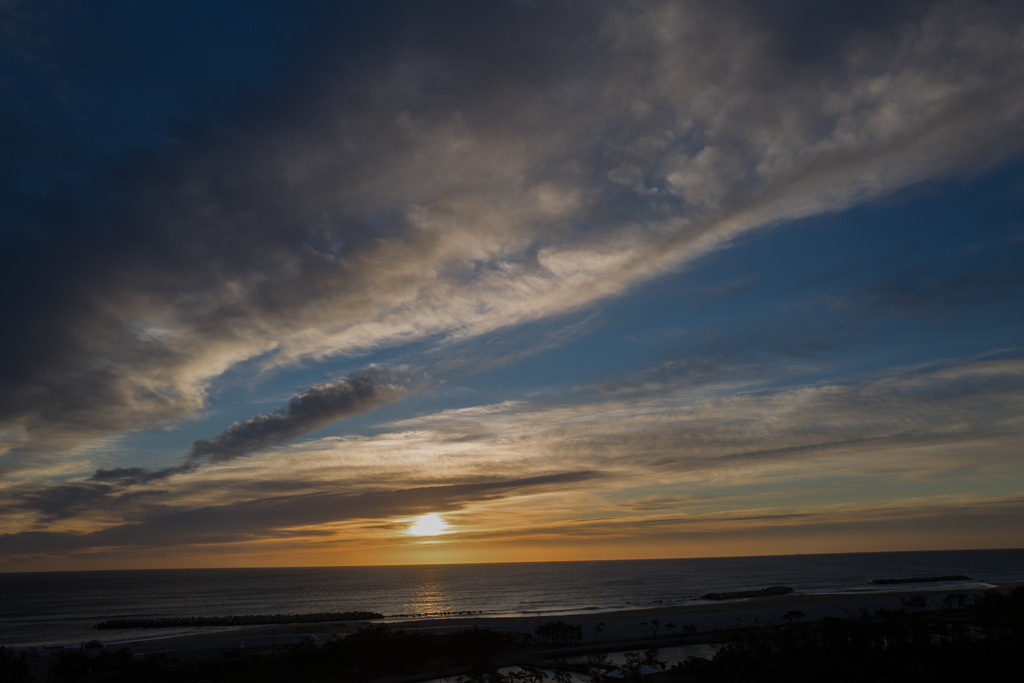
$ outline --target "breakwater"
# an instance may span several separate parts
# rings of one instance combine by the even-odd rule
[[[971,577],[962,575],[946,575],[942,576],[922,577],[896,578],[892,578],[872,579],[871,583],[877,585],[886,585],[916,583],[959,581],[969,581],[973,580]]]
[[[481,614],[482,610],[461,610],[459,611],[442,611],[428,612],[406,613],[400,613],[388,615],[388,618],[430,618],[456,616],[464,616],[477,614]]]
[[[762,597],[784,595],[793,591],[793,588],[788,586],[772,586],[761,589],[726,592],[717,592],[707,593],[701,596],[701,599],[708,600],[721,600],[745,598]]]
[[[307,623],[338,621],[354,621],[383,618],[381,613],[362,611],[352,612],[327,612],[321,613],[225,616],[199,617],[164,617],[112,619],[94,624],[93,628],[102,630],[109,629],[142,628],[162,628],[184,626],[242,626],[276,624]]]

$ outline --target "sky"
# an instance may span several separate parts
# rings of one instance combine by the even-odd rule
[[[0,12],[0,571],[541,561],[1024,547],[1024,5],[1018,2],[539,0],[363,2],[2,0]]]

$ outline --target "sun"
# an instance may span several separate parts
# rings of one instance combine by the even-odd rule
[[[408,533],[415,536],[436,536],[447,532],[448,524],[436,513],[431,513],[418,516],[408,529]]]

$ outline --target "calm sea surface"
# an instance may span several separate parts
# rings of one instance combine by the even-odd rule
[[[965,574],[979,581],[1024,580],[1024,549],[1009,550],[953,551],[655,560],[416,566],[237,569],[145,570],[0,574],[0,645],[75,643],[98,637],[108,642],[126,638],[208,630],[195,628],[95,631],[91,624],[111,618],[329,612],[364,610],[392,614],[480,611],[484,615],[532,615],[618,609],[659,601],[667,605],[709,592],[787,585],[802,593],[826,593],[873,589],[867,582],[874,578]],[[900,588],[943,588],[932,583]]]

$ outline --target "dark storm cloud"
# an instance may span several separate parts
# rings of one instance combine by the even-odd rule
[[[462,508],[466,504],[549,490],[559,490],[597,479],[602,474],[590,471],[577,471],[534,476],[525,478],[351,494],[321,492],[301,495],[259,499],[224,505],[185,509],[158,508],[143,515],[143,521],[109,527],[92,533],[28,532],[0,535],[0,552],[14,554],[41,552],[63,552],[86,548],[117,546],[167,546],[212,543],[232,543],[261,538],[278,530],[356,519],[375,519],[406,516],[429,512],[445,512]]]
[[[0,350],[0,427],[8,470],[126,430],[160,426],[204,408],[210,383],[245,360],[269,366],[367,351],[429,337],[456,341],[592,305],[719,247],[744,230],[847,206],[933,176],[997,160],[1020,149],[1024,136],[1019,3],[871,4],[853,11],[757,10],[759,3],[651,2],[384,3],[372,10],[314,6],[273,78],[247,73],[225,79],[259,88],[218,88],[229,100],[195,115],[160,106],[156,134],[110,144],[118,154],[56,157],[86,135],[66,122],[74,113],[51,103],[9,121],[5,132],[16,139],[29,121],[54,121],[68,131],[49,148],[53,159],[3,190],[0,295],[6,330]],[[242,425],[201,446],[197,458],[230,458],[254,445],[275,443],[318,421],[311,405]],[[121,83],[113,59],[58,61],[30,81],[44,89],[65,81],[102,100],[129,101],[137,92],[134,78]],[[37,33],[18,29],[20,51],[58,36],[75,46],[102,44],[103,15],[80,34],[46,33],[62,8],[35,4]],[[189,43],[216,64],[221,43],[215,39]],[[815,30],[830,36],[807,50],[797,44]],[[189,31],[167,21],[168,44]]]

